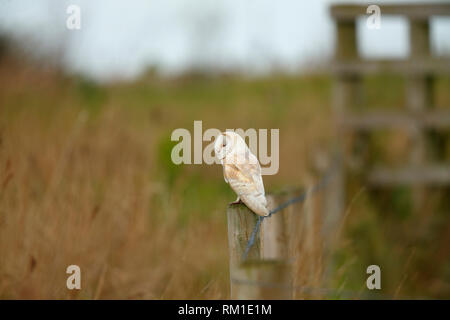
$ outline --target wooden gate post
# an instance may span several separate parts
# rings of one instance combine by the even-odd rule
[[[412,114],[423,115],[427,108],[431,108],[433,103],[432,94],[433,79],[430,74],[420,73],[407,74],[406,89],[406,101],[407,107]],[[428,17],[423,19],[409,18],[410,30],[410,59],[414,60],[423,61],[430,58],[430,31]],[[410,162],[412,166],[421,167],[426,161],[427,134],[423,129],[413,125],[410,129],[410,136],[412,148],[410,155]],[[425,197],[425,185],[417,183],[413,187],[413,209],[416,214],[421,212]]]
[[[291,268],[286,258],[287,252],[287,244],[285,241],[285,226],[282,220],[282,212],[264,220],[260,226],[260,231],[256,235],[254,244],[248,253],[247,259],[243,262],[242,258],[253,230],[260,216],[255,214],[243,204],[234,204],[228,206],[227,212],[228,224],[228,232],[230,263],[230,275],[231,299],[292,299],[291,274]]]

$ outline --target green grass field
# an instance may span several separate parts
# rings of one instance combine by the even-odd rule
[[[307,187],[319,179],[314,166],[315,154],[332,149],[334,138],[331,105],[332,81],[327,74],[291,76],[276,74],[259,78],[248,78],[236,75],[209,76],[190,74],[171,79],[162,79],[150,73],[131,83],[98,84],[81,77],[64,75],[56,70],[44,70],[7,58],[0,65],[0,298],[157,299],[208,299],[229,297],[226,205],[236,197],[223,179],[221,166],[215,165],[173,165],[169,155],[175,143],[170,141],[171,132],[178,127],[193,130],[193,120],[203,120],[203,130],[210,128],[280,128],[280,169],[277,175],[264,177],[266,191],[271,192],[290,187]],[[397,188],[384,194],[382,203],[374,203],[372,193],[363,185],[356,183],[350,189],[351,204],[347,208],[341,232],[332,252],[332,263],[319,266],[325,277],[314,284],[337,290],[330,298],[340,298],[339,291],[351,290],[358,298],[365,287],[366,267],[371,264],[379,264],[382,271],[382,293],[392,297],[450,297],[450,227],[448,193],[438,192],[430,198],[428,211],[419,216],[412,215],[409,206],[411,194],[406,188]],[[367,105],[395,108],[404,104],[402,78],[384,75],[365,79]],[[374,138],[374,158],[401,163],[406,143],[402,134],[388,133]],[[66,287],[66,266],[78,264],[82,271],[82,291],[69,291]],[[450,79],[438,79],[435,101],[438,107],[450,106]]]

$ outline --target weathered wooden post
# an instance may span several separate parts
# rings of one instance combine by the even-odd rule
[[[261,258],[264,259],[281,259],[279,260],[287,259],[288,255],[288,238],[285,218],[285,212],[281,213],[278,213],[269,218],[264,220],[261,227]],[[267,195],[268,205],[270,209],[275,207],[284,200],[281,196]]]
[[[406,105],[410,113],[420,116],[424,114],[427,108],[430,108],[432,104],[432,92],[433,78],[431,74],[420,72],[407,73],[406,84]],[[409,17],[410,31],[410,60],[419,63],[423,63],[430,58],[430,49],[429,26],[428,17]],[[410,165],[417,168],[422,167],[426,161],[426,151],[427,135],[424,128],[414,125],[409,128],[409,132],[411,141]],[[422,209],[425,196],[425,185],[417,183],[413,187],[413,208],[415,213],[419,213]]]
[[[345,207],[346,191],[346,182],[345,177],[346,165],[349,160],[354,163],[362,161],[353,161],[358,158],[352,153],[348,158],[344,153],[345,148],[342,138],[342,128],[339,121],[346,117],[346,113],[362,105],[362,88],[361,75],[356,72],[347,71],[336,74],[333,88],[332,105],[334,115],[337,120],[336,124],[336,129],[339,137],[334,143],[339,147],[335,151],[339,159],[338,163],[334,164],[336,167],[334,176],[327,191],[326,200],[324,230],[325,235],[333,234],[336,226],[342,215]],[[350,64],[358,61],[358,57],[356,31],[356,20],[352,17],[335,15],[337,37],[335,53],[335,64]],[[365,132],[355,132],[353,135],[354,140],[352,145],[358,147],[366,145],[367,135]]]
[[[255,237],[255,243],[248,253],[246,261],[242,259],[250,237],[259,217],[250,210],[243,204],[228,205],[227,212],[230,264],[231,299],[292,299],[290,263],[287,259],[287,240],[282,211],[269,218],[264,219],[260,226],[260,230]],[[274,205],[274,197],[268,196],[270,202]]]
[[[409,59],[366,59],[358,56],[356,38],[356,19],[366,16],[367,5],[343,4],[331,5],[331,14],[337,25],[337,37],[335,59],[332,68],[334,75],[333,107],[338,126],[338,145],[342,162],[328,188],[330,192],[327,196],[327,222],[324,228],[326,235],[339,219],[338,213],[342,213],[345,198],[346,180],[357,178],[370,188],[387,189],[397,186],[409,186],[412,191],[412,206],[415,213],[426,213],[431,211],[425,209],[424,203],[427,198],[427,188],[439,186],[450,192],[450,169],[446,161],[444,148],[445,138],[442,131],[450,128],[450,118],[447,105],[447,111],[434,109],[433,92],[433,83],[436,75],[450,73],[450,59],[443,57],[433,57],[430,47],[430,18],[437,16],[450,16],[450,4],[436,3],[432,4],[392,4],[380,5],[381,15],[401,15],[408,19],[410,28],[409,32],[410,54]],[[405,109],[396,111],[370,110],[358,108],[361,104],[361,77],[371,74],[378,74],[382,72],[399,73],[405,76]],[[403,130],[409,134],[410,150],[404,166],[396,166],[380,163],[370,163],[368,146],[370,145],[367,133],[388,129]],[[353,138],[352,145],[358,148],[343,148],[341,141],[349,137]]]
[[[409,20],[410,57],[406,60],[363,59],[358,56],[356,36],[356,18],[366,16],[367,5],[341,4],[331,6],[331,14],[337,24],[337,40],[333,68],[335,75],[333,98],[333,106],[338,125],[338,135],[341,141],[343,137],[353,137],[352,147],[348,153],[342,146],[339,147],[343,164],[338,171],[327,202],[331,203],[328,216],[334,217],[326,226],[332,225],[338,220],[332,210],[342,212],[345,184],[344,178],[349,177],[349,171],[365,176],[370,184],[374,186],[411,185],[413,193],[413,207],[416,212],[422,211],[427,185],[440,184],[443,180],[439,170],[445,170],[430,162],[431,155],[429,151],[445,140],[443,134],[436,132],[443,127],[448,127],[447,115],[430,112],[434,105],[433,96],[433,84],[435,75],[439,73],[448,74],[450,65],[449,59],[432,57],[430,46],[430,19],[434,16],[450,16],[450,5],[441,3],[437,4],[412,4],[398,5],[392,4],[380,5],[382,15],[403,15]],[[404,74],[406,82],[405,100],[406,108],[402,112],[365,111],[361,107],[361,77],[367,74],[375,74],[385,71]],[[379,164],[373,169],[368,158],[368,133],[374,130],[381,130],[386,128],[407,129],[411,144],[407,168],[389,168]],[[353,109],[359,109],[356,114]],[[446,178],[445,184],[450,184]]]

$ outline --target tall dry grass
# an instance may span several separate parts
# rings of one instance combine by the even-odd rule
[[[111,107],[92,124],[87,118],[86,113],[64,109],[57,111],[50,121],[41,124],[35,120],[40,116],[27,108],[3,128],[1,152],[2,177],[0,239],[0,296],[4,298],[177,298],[217,298],[226,297],[224,286],[226,267],[226,257],[207,250],[199,250],[205,242],[226,249],[224,240],[213,233],[224,227],[216,221],[199,222],[182,229],[177,224],[177,216],[172,204],[163,213],[161,208],[151,206],[153,197],[170,198],[163,186],[149,178],[152,162],[151,147],[154,139],[150,133],[138,132],[124,120],[127,116]],[[66,288],[66,267],[72,264],[80,265],[82,272],[82,290],[71,292]],[[211,269],[218,272],[210,279],[212,274]]]
[[[170,163],[170,131],[178,127],[191,127],[195,119],[204,120],[204,127],[247,127],[245,119],[252,119],[251,126],[270,127],[267,115],[243,110],[240,105],[259,111],[260,92],[267,84],[254,80],[242,86],[235,80],[227,81],[225,86],[208,81],[183,79],[161,83],[149,79],[130,85],[115,85],[104,88],[83,79],[69,78],[51,70],[44,71],[12,61],[1,64],[0,153],[0,297],[13,299],[108,298],[227,298],[229,293],[225,206],[233,194],[223,182],[220,167],[186,166],[179,168]],[[82,275],[82,291],[69,291],[66,287],[66,267],[72,264],[80,265]],[[282,135],[301,149],[307,147],[305,143],[301,145],[288,135],[296,126],[294,122]],[[305,159],[284,157],[298,166],[306,165]],[[263,107],[272,116],[278,112],[266,103]],[[221,93],[222,87],[230,92],[232,101]],[[283,176],[292,175],[282,169]]]
[[[170,80],[146,76],[133,83],[119,83],[102,86],[79,77],[67,77],[54,70],[40,70],[20,62],[9,60],[0,64],[0,298],[55,299],[131,299],[204,299],[229,298],[227,236],[225,211],[227,202],[234,200],[234,194],[223,181],[221,169],[217,166],[175,166],[170,160],[170,132],[179,127],[193,130],[193,120],[203,120],[203,128],[280,128],[280,170],[277,175],[263,177],[268,192],[290,186],[309,186],[315,182],[312,164],[316,150],[329,150],[333,136],[329,106],[331,82],[327,76],[294,76],[274,75],[261,79],[248,79],[236,76],[205,78],[192,75]],[[405,242],[404,219],[414,226],[423,221],[378,213],[365,194],[356,198],[334,247],[329,265],[323,258],[324,249],[319,220],[309,217],[301,223],[297,253],[297,286],[326,286],[339,290],[349,289],[358,290],[365,284],[367,263],[380,263],[386,272],[385,291],[393,294],[401,285],[400,294],[422,292],[435,296],[445,296],[449,286],[446,276],[448,251],[445,234],[448,219],[442,216],[431,219],[420,240],[436,239],[437,255],[427,254],[428,243]],[[81,266],[82,291],[71,291],[66,288],[66,267],[73,264]],[[391,148],[394,160],[403,140],[399,137]],[[382,93],[385,88],[383,80],[374,83]],[[449,101],[444,89],[437,101]],[[387,100],[397,104],[398,96],[387,95]],[[393,195],[402,204],[403,193]],[[297,294],[296,298],[308,298],[312,295]],[[440,263],[438,268],[431,268],[432,261]],[[430,280],[434,287],[426,292]]]

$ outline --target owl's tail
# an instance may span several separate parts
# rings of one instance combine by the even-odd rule
[[[268,216],[270,212],[269,211],[267,207],[267,202],[265,196],[262,194],[256,196],[252,195],[243,195],[240,197],[244,204],[255,213],[260,216],[264,217]]]

